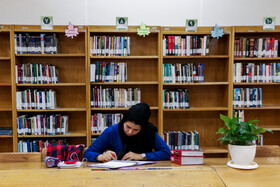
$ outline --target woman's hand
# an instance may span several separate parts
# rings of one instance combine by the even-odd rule
[[[104,153],[97,156],[96,159],[97,161],[106,162],[110,161],[111,160],[117,160],[117,157],[115,152],[110,150],[109,150]]]
[[[142,154],[138,154],[133,152],[130,152],[126,153],[122,159],[123,160],[143,160],[142,156],[140,155]]]

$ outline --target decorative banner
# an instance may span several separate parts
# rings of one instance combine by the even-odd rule
[[[73,36],[77,36],[79,34],[78,29],[79,28],[75,28],[71,23],[70,21],[68,26],[66,30],[65,28],[65,34],[67,37],[71,37],[73,40]]]
[[[218,38],[221,37],[224,35],[224,29],[220,29],[220,28],[216,23],[214,29],[214,30],[211,31],[211,36],[214,38],[220,39]]]
[[[137,34],[140,36],[146,37],[145,36],[145,35],[149,35],[150,31],[150,27],[147,27],[144,23],[143,25],[143,21],[140,26],[137,30]]]
[[[263,30],[275,30],[275,17],[264,17],[263,20]]]
[[[116,20],[116,30],[128,30],[128,17],[117,17]]]
[[[41,29],[44,30],[53,30],[53,17],[51,16],[41,16]]]
[[[185,31],[188,32],[197,32],[197,26],[198,20],[196,19],[187,19],[186,22],[186,26]]]

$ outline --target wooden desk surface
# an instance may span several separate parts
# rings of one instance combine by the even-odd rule
[[[204,160],[205,164],[200,166],[182,166],[170,163],[169,161],[157,162],[158,164],[141,166],[139,167],[169,167],[174,169],[160,170],[139,170],[91,171],[91,169],[85,166],[78,169],[68,169],[46,168],[43,162],[10,162],[0,163],[0,180],[1,185],[40,186],[91,186],[106,186],[110,185],[119,186],[215,186],[231,186],[235,187],[252,186],[279,186],[280,182],[280,157],[261,157],[254,160],[259,164],[259,168],[254,170],[244,170],[234,169],[226,166],[228,159],[224,158],[208,158]]]

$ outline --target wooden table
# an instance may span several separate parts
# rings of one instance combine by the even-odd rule
[[[205,164],[200,166],[181,166],[173,164],[168,161],[158,162],[153,165],[140,166],[139,168],[154,167],[163,167],[171,168],[173,169],[159,170],[137,170],[91,171],[91,169],[85,166],[78,169],[68,169],[46,168],[43,162],[0,162],[0,186],[10,185],[31,186],[107,186],[111,185],[118,186],[211,186],[215,187],[224,186],[236,186],[240,187],[245,186],[279,186],[280,182],[280,157],[267,157],[265,158],[257,158],[255,161],[259,164],[259,168],[254,170],[241,170],[230,168],[226,165],[228,159],[224,158],[214,159],[204,159]]]

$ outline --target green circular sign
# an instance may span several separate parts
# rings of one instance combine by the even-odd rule
[[[125,24],[125,19],[124,18],[120,18],[118,21],[119,24]]]
[[[44,17],[43,19],[43,23],[46,24],[50,24],[50,20],[51,21],[49,17]]]
[[[265,21],[266,24],[272,24],[273,20],[271,18],[267,18]]]
[[[188,23],[188,24],[189,27],[193,27],[195,25],[195,21],[194,20],[190,20]]]

